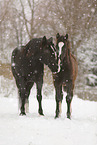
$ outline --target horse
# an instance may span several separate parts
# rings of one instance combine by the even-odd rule
[[[37,89],[37,98],[39,105],[38,113],[41,115],[45,115],[43,114],[42,103],[42,92],[43,80],[44,68],[44,64],[49,65],[47,66],[51,69],[52,73],[54,70],[57,71],[57,68],[55,56],[55,50],[52,38],[46,39],[45,35],[43,38],[35,38],[31,40],[24,46],[19,47],[14,49],[12,53],[11,60],[11,65],[12,73],[15,79],[18,90],[19,96],[19,101],[20,115],[26,115],[25,108],[25,104],[28,104],[29,100],[30,91],[33,86],[34,83],[36,83]]]
[[[59,32],[56,36],[57,41],[56,48],[52,44],[49,48],[49,44],[45,36],[41,42],[40,47],[40,52],[41,56],[40,58],[42,63],[46,64],[49,67],[52,72],[53,76],[53,80],[55,88],[56,94],[55,99],[56,97],[56,113],[55,118],[58,118],[60,116],[61,112],[61,105],[63,97],[62,86],[65,92],[66,90],[67,94],[66,98],[67,106],[67,118],[71,119],[71,103],[73,96],[73,92],[78,71],[78,66],[77,61],[75,57],[71,52],[70,47],[70,41],[68,39],[68,34],[64,35],[66,36],[61,36],[60,37]]]
[[[73,96],[73,92],[75,84],[76,76],[77,78],[78,66],[77,61],[75,57],[71,52],[70,47],[70,41],[68,39],[68,34],[67,34],[64,36],[60,36],[59,32],[56,36],[56,45],[57,57],[58,71],[55,73],[53,73],[53,79],[56,92],[56,114],[55,118],[58,118],[60,116],[61,112],[61,105],[63,97],[62,87],[67,93],[66,99],[67,107],[67,118],[71,119],[71,104]]]

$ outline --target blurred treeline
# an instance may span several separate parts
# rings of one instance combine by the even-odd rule
[[[92,100],[97,100],[96,96],[97,92],[95,88],[96,88],[97,82],[97,0],[17,0],[0,0],[0,75],[4,75],[4,77],[6,77],[10,79],[12,79],[11,71],[9,66],[10,64],[11,53],[14,48],[21,45],[25,45],[30,40],[35,37],[43,37],[44,35],[48,38],[53,36],[54,42],[55,44],[56,42],[56,34],[59,33],[62,35],[69,34],[69,38],[71,43],[71,50],[75,55],[77,57],[79,69],[78,78],[77,77],[75,92],[82,98],[88,98]],[[46,65],[45,70],[45,75],[44,80],[47,85],[46,89],[46,93],[48,94],[52,88],[52,79],[50,70],[49,70]]]

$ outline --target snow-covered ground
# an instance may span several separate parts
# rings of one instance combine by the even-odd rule
[[[84,101],[76,97],[75,95],[72,104],[72,119],[70,120],[66,118],[66,107],[65,96],[62,105],[62,114],[60,118],[58,119],[54,119],[55,111],[55,102],[54,97],[49,99],[45,98],[43,100],[43,108],[45,116],[42,117],[38,115],[38,105],[37,101],[35,97],[33,97],[33,92],[32,94],[31,92],[32,96],[30,94],[30,109],[29,113],[25,116],[19,116],[18,113],[18,100],[15,93],[14,96],[16,97],[7,97],[9,98],[4,97],[0,97],[0,145],[97,145],[97,102]]]

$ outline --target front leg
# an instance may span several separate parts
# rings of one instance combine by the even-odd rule
[[[61,106],[63,97],[62,86],[58,87],[56,87],[56,113],[55,118],[57,118],[61,116]]]
[[[73,96],[73,91],[72,87],[69,87],[72,85],[69,85],[67,89],[67,94],[66,98],[67,106],[67,118],[71,119],[71,104]]]
[[[62,113],[61,107],[62,101],[56,101],[56,113],[55,118],[59,118],[61,115],[61,111]]]
[[[42,85],[43,83],[41,81],[37,83],[37,98],[39,105],[38,114],[39,112],[39,114],[44,116],[42,106],[42,92],[41,94],[42,89]]]

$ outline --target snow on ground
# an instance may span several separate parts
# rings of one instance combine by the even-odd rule
[[[80,99],[75,96],[74,97],[72,104],[72,119],[70,120],[66,118],[66,107],[65,96],[62,105],[62,114],[60,118],[58,119],[54,119],[55,112],[55,108],[56,106],[54,98],[50,99],[43,99],[43,108],[45,116],[42,117],[38,115],[38,104],[36,98],[30,95],[30,109],[29,113],[25,116],[19,116],[18,113],[18,101],[17,97],[12,98],[12,97],[7,98],[5,97],[0,97],[0,145],[97,145],[97,102],[84,101]]]

